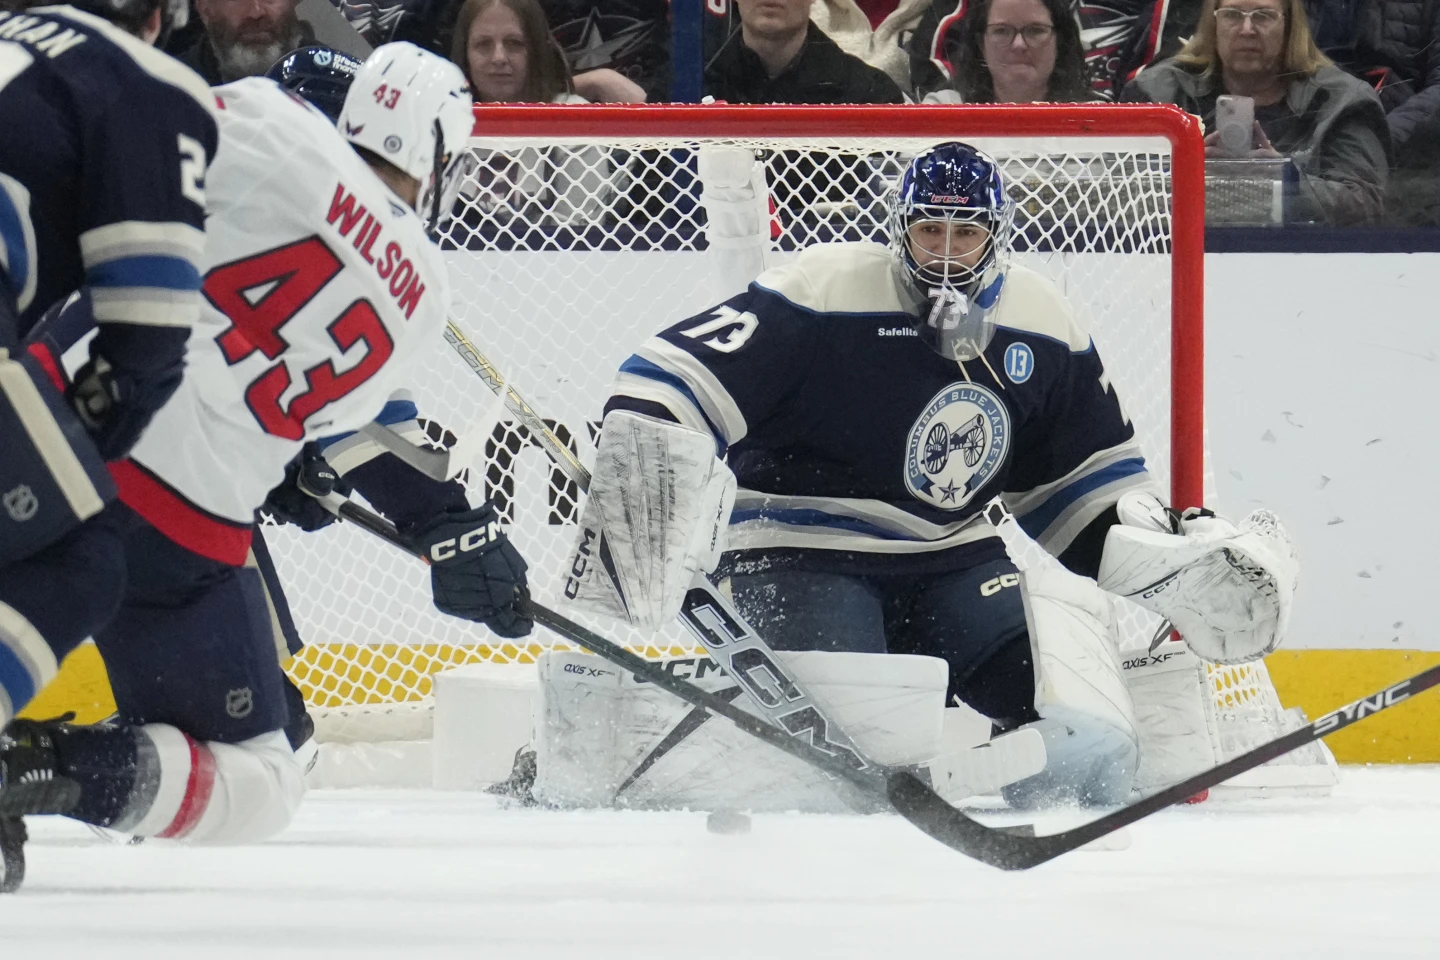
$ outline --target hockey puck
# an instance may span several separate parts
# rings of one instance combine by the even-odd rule
[[[706,823],[707,830],[712,833],[729,835],[749,833],[751,828],[751,819],[747,814],[731,811],[717,811],[709,814]]]

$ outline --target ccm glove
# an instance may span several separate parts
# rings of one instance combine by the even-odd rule
[[[526,563],[501,529],[498,513],[487,503],[480,508],[445,512],[419,525],[408,534],[431,566],[432,593],[436,608],[444,613],[483,624],[502,637],[512,639],[529,635],[534,623],[516,609],[517,599],[527,596]]]
[[[136,443],[154,415],[174,393],[183,379],[184,365],[182,360],[154,370],[134,371],[114,366],[102,355],[92,353],[92,358],[78,371],[69,392],[69,399],[103,459],[109,461],[121,460]]]
[[[291,523],[308,532],[318,530],[335,521],[335,516],[323,507],[316,498],[325,496],[339,488],[341,493],[349,493],[335,471],[325,459],[318,443],[312,441],[305,444],[300,454],[287,465],[284,481],[270,492],[260,510],[262,514],[279,523]]]

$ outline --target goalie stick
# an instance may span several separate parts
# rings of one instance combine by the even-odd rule
[[[1244,772],[1398,704],[1440,683],[1440,664],[1332,712],[1305,726],[1093,821],[1056,834],[1035,836],[1032,827],[988,827],[947,803],[930,786],[910,772],[869,766],[861,769],[813,742],[813,738],[794,736],[720,697],[670,674],[657,663],[649,661],[526,597],[521,602],[522,612],[560,636],[656,685],[682,700],[728,719],[743,731],[849,783],[868,796],[886,799],[897,813],[931,837],[962,854],[989,865],[1011,871],[1029,869],[1071,852]],[[422,557],[389,522],[336,493],[318,498],[330,511],[424,561]]]

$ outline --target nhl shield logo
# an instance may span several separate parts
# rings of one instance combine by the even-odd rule
[[[964,383],[948,386],[933,398],[912,427],[907,440],[905,471],[907,487],[916,498],[941,509],[956,510],[968,503],[993,475],[1004,461],[1010,440],[1010,420],[1008,410],[990,390],[977,384]]]
[[[39,506],[38,500],[29,486],[21,484],[6,492],[0,498],[9,517],[17,523],[22,523],[31,519],[37,514]]]
[[[228,691],[226,698],[226,711],[229,716],[235,719],[243,719],[251,714],[253,710],[253,695],[250,688],[247,687]]]

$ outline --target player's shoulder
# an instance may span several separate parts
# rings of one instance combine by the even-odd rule
[[[890,251],[883,244],[868,242],[820,243],[806,248],[786,263],[766,271],[753,282],[755,287],[778,297],[805,312],[828,315],[885,315],[905,312],[893,276]]]
[[[1022,333],[1036,335],[1065,344],[1073,352],[1083,352],[1091,347],[1090,335],[1078,321],[1073,308],[1055,283],[1043,274],[1019,264],[1011,264],[1007,271],[996,319],[998,326]]]
[[[69,6],[44,6],[16,12],[0,12],[0,38],[22,44],[39,61],[54,65],[72,84],[94,95],[108,94],[107,100],[132,104],[140,108],[153,107],[153,97],[167,89],[179,92],[208,114],[213,113],[213,100],[207,83],[189,67],[102,18]]]

